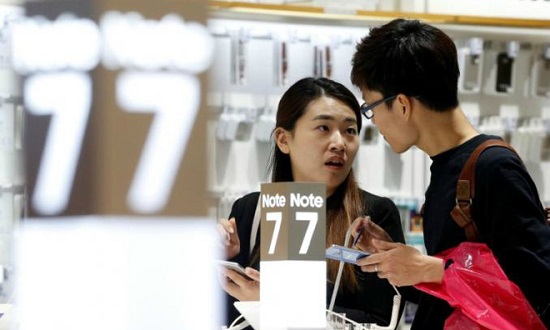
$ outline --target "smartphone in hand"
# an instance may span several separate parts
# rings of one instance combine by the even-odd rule
[[[253,279],[249,277],[246,273],[244,268],[239,264],[235,262],[228,261],[222,260],[218,260],[219,265],[228,269],[230,269],[238,273],[244,277],[248,280],[253,280]]]
[[[371,254],[368,252],[350,248],[344,247],[339,245],[333,244],[332,246],[326,249],[326,258],[332,259],[334,260],[343,261],[348,263],[357,264],[357,260],[358,260]]]

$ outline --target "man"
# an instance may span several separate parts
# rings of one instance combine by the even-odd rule
[[[394,152],[402,153],[415,146],[424,151],[432,160],[430,184],[426,192],[424,210],[424,239],[428,255],[422,255],[416,249],[402,244],[388,242],[380,235],[364,235],[359,246],[373,248],[377,253],[360,261],[364,272],[377,272],[379,277],[388,279],[392,284],[400,286],[422,283],[441,283],[445,268],[442,259],[432,256],[467,241],[465,232],[449,215],[455,204],[456,188],[458,177],[466,161],[474,149],[483,142],[494,137],[480,134],[474,129],[460,109],[457,92],[459,73],[456,48],[451,38],[439,29],[415,20],[396,19],[371,31],[358,45],[352,61],[351,81],[359,87],[366,103],[362,107],[363,114],[375,124]],[[550,328],[550,284],[550,232],[535,184],[518,156],[507,148],[493,147],[482,153],[476,164],[476,191],[472,214],[482,241],[488,245],[509,279],[518,285],[546,326]],[[422,294],[412,329],[442,329],[445,321],[454,309],[448,303],[427,294]],[[355,222],[356,228],[372,226],[363,219]]]

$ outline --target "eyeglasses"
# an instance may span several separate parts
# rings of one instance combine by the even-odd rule
[[[382,103],[389,101],[397,97],[397,95],[393,95],[386,98],[376,101],[369,105],[366,102],[361,105],[360,110],[361,112],[367,119],[371,119],[374,115],[374,113],[372,109],[381,104]]]

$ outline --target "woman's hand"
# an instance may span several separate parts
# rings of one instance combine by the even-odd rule
[[[355,240],[359,234],[360,236],[357,242],[356,247],[364,251],[367,251],[373,253],[377,251],[372,242],[373,239],[376,239],[389,242],[393,241],[387,232],[381,227],[376,224],[368,217],[359,217],[355,219],[351,226],[351,234],[354,239]]]
[[[224,247],[225,245],[226,257],[228,260],[236,256],[240,253],[240,240],[237,232],[237,228],[235,218],[228,219],[221,219],[218,223],[217,228],[222,240]]]
[[[246,278],[238,273],[234,271],[226,268],[224,273],[226,277],[226,281],[223,286],[225,291],[230,295],[240,301],[258,301],[260,297],[260,272],[252,268],[248,267],[245,270],[246,274],[251,278],[251,280]]]

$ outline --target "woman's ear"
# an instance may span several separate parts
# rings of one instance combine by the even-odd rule
[[[290,133],[284,129],[280,127],[277,127],[275,131],[274,135],[277,146],[283,153],[288,154],[290,153],[290,149],[288,144],[289,140],[289,135]]]

